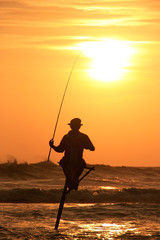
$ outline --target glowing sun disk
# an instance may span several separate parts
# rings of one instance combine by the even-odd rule
[[[132,47],[128,41],[114,40],[110,39],[112,40],[103,41],[91,42],[85,42],[80,45],[81,48],[84,54],[88,57],[92,59],[92,61],[90,67],[87,71],[92,78],[96,80],[108,82],[111,82],[122,79],[123,75],[129,70],[127,69],[131,64],[131,58],[134,53],[135,53],[135,49]]]

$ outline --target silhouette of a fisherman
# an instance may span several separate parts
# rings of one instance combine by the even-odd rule
[[[64,173],[66,177],[67,185],[69,189],[70,190],[74,189],[77,190],[78,188],[78,183],[79,177],[86,166],[86,162],[83,158],[83,150],[85,149],[89,149],[89,150],[94,152],[95,148],[87,135],[79,131],[80,127],[84,124],[81,124],[81,120],[79,118],[75,118],[71,120],[71,122],[67,125],[70,125],[71,130],[63,137],[59,145],[58,146],[54,146],[53,139],[51,139],[49,143],[50,147],[54,149],[57,152],[64,152],[64,157],[60,160],[59,164],[62,166]]]

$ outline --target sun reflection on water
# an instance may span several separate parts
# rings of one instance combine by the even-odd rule
[[[87,228],[87,233],[90,240],[93,234],[94,236],[96,233],[97,239],[109,239],[111,240],[116,238],[114,237],[117,237],[127,233],[127,232],[131,232],[130,233],[136,230],[136,228],[133,228],[131,225],[131,223],[120,224],[112,223],[101,223],[103,224],[98,223],[96,224],[81,224],[80,223],[79,228],[81,228],[81,232],[85,231],[85,233]]]
[[[100,189],[107,190],[113,190],[117,189],[117,187],[107,186],[101,186]]]

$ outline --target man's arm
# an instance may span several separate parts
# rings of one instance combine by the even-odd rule
[[[85,135],[84,147],[85,149],[89,149],[90,151],[94,151],[95,149],[95,148],[91,141],[87,135]]]
[[[56,146],[55,147],[54,142],[52,138],[49,142],[50,147],[52,148],[57,152],[64,152],[65,148],[64,140],[65,141],[64,139],[66,138],[64,136],[63,138],[58,146]]]

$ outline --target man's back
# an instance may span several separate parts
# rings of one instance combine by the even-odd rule
[[[80,132],[79,130],[82,124],[81,125],[81,120],[77,118],[74,119],[73,118],[69,124],[72,130],[67,133],[69,134],[64,135],[59,145],[54,147],[52,139],[50,142],[50,147],[51,147],[57,152],[64,152],[64,156],[60,161],[59,163],[62,167],[66,177],[66,179],[68,182],[68,186],[72,186],[72,188],[77,188],[75,187],[78,181],[78,179],[86,165],[86,164],[83,158],[83,150],[85,149],[89,149],[90,151],[94,151],[95,149],[92,143],[89,138],[86,134]]]
[[[64,156],[67,158],[70,158],[70,155],[74,153],[76,154],[78,158],[83,158],[83,151],[84,149],[88,149],[92,151],[95,149],[92,143],[87,135],[80,132],[79,131],[75,133],[75,132],[71,130],[63,137],[59,145],[55,149],[55,151],[60,152],[65,152]]]

